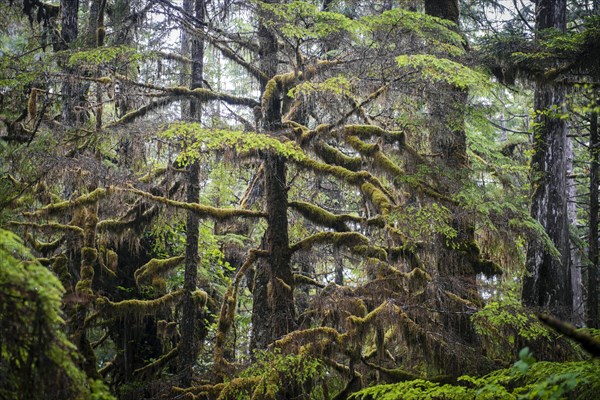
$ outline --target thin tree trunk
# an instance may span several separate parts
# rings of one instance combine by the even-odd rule
[[[534,131],[534,153],[531,166],[534,192],[532,197],[531,216],[541,224],[560,253],[560,257],[553,257],[540,239],[534,240],[529,244],[527,255],[527,273],[524,279],[523,292],[523,301],[526,306],[544,309],[566,320],[572,320],[572,292],[570,270],[570,245],[568,224],[566,163],[567,135],[567,126],[562,116],[565,111],[566,92],[564,88],[556,84],[539,79],[535,89],[534,106],[537,116]],[[566,0],[540,0],[537,4],[536,12],[537,16],[536,27],[539,31],[548,28],[564,30],[566,25]]]
[[[197,271],[199,258],[198,254],[199,230],[199,216],[192,211],[188,211],[186,225],[186,256],[184,278],[184,291],[182,303],[182,319],[180,325],[181,336],[179,353],[179,362],[180,384],[185,387],[191,386],[193,374],[193,367],[198,356],[200,341],[200,331],[202,320],[202,315],[192,293],[197,289]],[[192,59],[191,89],[202,87],[203,72],[204,41],[194,36],[191,47]],[[187,168],[187,189],[186,202],[191,203],[199,203],[199,178],[200,166],[198,160],[194,160]],[[191,99],[189,109],[189,120],[201,121],[201,107],[198,101]],[[204,21],[204,0],[195,0],[194,5],[195,16],[199,21]],[[188,9],[192,7],[191,1],[184,1],[184,8]]]
[[[599,212],[599,184],[600,148],[600,141],[598,133],[598,113],[592,113],[590,124],[590,151],[591,155],[590,178],[589,237],[589,248],[588,253],[590,264],[587,273],[587,326],[593,328],[600,328],[600,320],[598,310],[598,269],[599,259],[598,238],[599,220],[598,216]]]

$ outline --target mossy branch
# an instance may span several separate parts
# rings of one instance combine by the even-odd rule
[[[268,252],[256,249],[251,249],[248,253],[247,259],[242,265],[236,273],[224,296],[219,315],[215,344],[213,352],[213,357],[215,368],[215,373],[221,380],[224,376],[224,371],[228,365],[224,357],[224,349],[229,331],[233,323],[235,315],[237,303],[238,289],[241,280],[248,269],[252,266],[259,256],[268,255]]]
[[[319,225],[331,228],[339,232],[347,232],[351,230],[346,226],[346,222],[364,222],[364,218],[349,214],[334,214],[318,206],[311,203],[299,201],[293,201],[288,203],[289,207],[294,209],[307,219],[312,222]]]
[[[581,345],[583,349],[595,357],[600,357],[600,340],[585,332],[579,330],[574,326],[566,322],[560,320],[548,314],[539,314],[538,317],[543,323],[560,333],[568,337]]]
[[[135,110],[129,112],[119,119],[110,123],[103,127],[105,129],[114,127],[132,122],[139,118],[143,117],[150,112],[162,107],[164,107],[177,100],[174,96],[171,98],[165,98],[151,101],[150,103]]]
[[[64,236],[58,238],[51,242],[44,242],[38,241],[31,233],[27,233],[27,240],[33,247],[37,251],[44,253],[49,253],[55,250],[64,242],[65,238]]]
[[[351,171],[356,171],[360,170],[362,163],[361,157],[352,157],[345,154],[336,148],[318,140],[313,147],[315,152],[324,162],[328,164],[337,165],[345,168]]]
[[[80,196],[75,199],[51,204],[41,208],[32,213],[23,213],[27,216],[35,216],[52,215],[59,212],[93,204],[95,204],[102,199],[111,193],[112,189],[97,188],[91,192]]]
[[[320,283],[314,279],[302,274],[294,274],[293,279],[294,277],[294,285],[296,286],[301,284],[305,284],[315,286],[320,288],[324,288],[325,286],[324,284]]]
[[[179,265],[185,260],[185,256],[179,256],[166,259],[153,259],[139,268],[134,272],[134,277],[137,285],[139,288],[141,284],[152,280],[153,277],[157,276],[161,276],[165,274],[175,267]]]
[[[73,225],[69,225],[57,223],[51,223],[41,224],[30,222],[13,221],[9,221],[8,224],[15,226],[21,226],[33,228],[39,230],[52,232],[55,231],[62,231],[71,232],[83,236],[84,231],[81,227]]]
[[[308,250],[318,244],[332,244],[336,246],[345,246],[349,248],[360,245],[369,245],[369,239],[365,236],[356,232],[319,232],[304,239],[290,247],[291,253],[301,250]]]
[[[133,374],[137,376],[157,373],[172,361],[175,359],[179,351],[179,347],[177,346],[172,349],[167,353],[163,355],[154,361],[148,364],[143,367],[134,370]]]
[[[126,190],[154,201],[171,206],[191,211],[195,213],[202,218],[207,217],[220,221],[228,220],[236,217],[257,218],[265,218],[267,213],[244,209],[229,209],[207,206],[196,203],[189,203],[172,200],[160,196],[156,196],[138,189],[130,188]]]
[[[123,317],[130,315],[140,317],[156,314],[156,313],[169,307],[173,304],[178,301],[183,294],[182,289],[165,295],[157,299],[151,300],[125,300],[118,302],[113,302],[103,296],[96,299],[96,305],[99,311],[100,312],[106,315]]]

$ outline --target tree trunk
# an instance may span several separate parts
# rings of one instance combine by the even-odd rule
[[[589,236],[588,242],[589,246],[588,254],[590,263],[587,273],[587,326],[593,328],[600,328],[600,320],[598,312],[598,272],[599,252],[598,248],[599,208],[599,184],[600,148],[600,141],[598,133],[598,113],[592,113],[590,123],[590,141],[589,143],[591,156],[590,177]]]
[[[581,267],[582,261],[582,249],[579,245],[576,240],[570,240],[570,257],[571,265],[570,270],[571,278],[573,318],[571,322],[577,326],[583,326],[585,319],[585,311],[583,298],[582,273]],[[567,164],[567,176],[572,178],[567,179],[568,217],[568,222],[570,226],[575,227],[578,225],[577,207],[577,182],[573,176],[574,160],[574,155],[573,144],[571,140],[567,140],[566,162]],[[575,238],[570,236],[571,239]]]
[[[192,211],[188,211],[186,225],[186,256],[184,278],[184,291],[182,303],[182,318],[180,326],[181,336],[179,348],[179,364],[180,384],[184,387],[190,387],[192,382],[193,368],[199,351],[202,314],[194,298],[193,293],[197,288],[197,271],[199,258],[198,254],[199,230],[199,216]],[[203,73],[204,41],[194,36],[191,47],[192,61],[191,88],[194,89],[202,86]],[[198,160],[194,160],[187,168],[187,195],[186,202],[191,203],[199,203],[199,178],[200,166]],[[197,100],[191,99],[189,109],[189,120],[201,121],[201,106]],[[200,21],[204,21],[204,0],[196,0],[193,4],[196,18]],[[183,8],[190,11],[192,5],[191,0],[186,0]]]
[[[541,240],[537,239],[530,242],[527,254],[527,274],[524,279],[523,292],[523,301],[525,305],[544,309],[566,320],[572,320],[572,293],[570,271],[570,253],[567,204],[566,154],[567,144],[567,128],[565,120],[561,118],[564,112],[566,93],[564,88],[556,84],[539,79],[536,85],[534,101],[534,108],[537,116],[534,131],[534,154],[531,165],[533,191],[531,214],[544,228],[550,239],[560,253],[560,257],[553,257]],[[537,4],[537,12],[536,28],[540,31],[547,28],[566,29],[566,0],[540,0]]]
[[[272,154],[267,156],[264,161],[265,173],[265,190],[268,227],[263,238],[262,248],[269,254],[258,262],[254,278],[251,349],[264,349],[274,341],[294,329],[296,324],[293,292],[294,288],[290,257],[288,233],[286,171],[285,158]],[[277,42],[275,36],[262,22],[258,28],[259,43],[260,67],[269,78],[277,75]],[[281,98],[272,94],[267,100],[263,115],[263,131],[276,134],[281,127]],[[264,96],[266,82],[262,82],[262,91]]]
[[[60,4],[61,14],[61,27],[60,42],[58,43],[57,50],[67,50],[77,38],[78,34],[78,18],[79,0],[61,0]],[[79,94],[79,84],[67,77],[63,83],[61,88],[62,110],[62,121],[65,126],[75,126],[78,124],[79,114],[76,110],[78,104]],[[64,67],[67,74],[72,74],[75,72],[69,67]]]

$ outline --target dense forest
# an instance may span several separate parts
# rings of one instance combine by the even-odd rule
[[[44,0],[9,0],[0,2],[0,399],[324,399],[595,399],[600,396],[599,223],[600,1],[596,0]]]

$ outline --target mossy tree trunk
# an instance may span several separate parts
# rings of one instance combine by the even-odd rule
[[[437,83],[436,92],[428,101],[430,111],[429,130],[430,134],[429,143],[437,173],[440,177],[438,190],[450,197],[460,192],[463,180],[469,176],[466,136],[464,118],[468,95],[467,91],[448,84]],[[442,234],[438,234],[430,249],[431,255],[433,283],[437,290],[447,291],[473,304],[478,304],[480,300],[476,285],[476,273],[473,262],[477,257],[473,252],[475,248],[473,223],[457,205],[445,204],[451,213],[449,224],[456,232],[456,237],[450,239]],[[472,346],[475,336],[466,306],[457,302],[449,302],[439,299],[436,306],[441,312],[441,319],[446,328]],[[424,2],[427,14],[454,22],[458,27],[459,19],[459,6],[457,0],[434,1],[428,0]]]
[[[268,226],[263,238],[262,249],[268,252],[267,256],[258,261],[254,278],[251,349],[264,349],[275,340],[293,330],[296,324],[293,290],[293,275],[290,262],[291,254],[289,247],[287,205],[286,164],[285,159],[279,155],[269,154],[264,160],[265,194]],[[265,75],[271,77],[277,74],[278,59],[277,54],[277,41],[275,35],[262,22],[258,28],[260,67]],[[265,94],[266,82],[262,82],[263,97],[267,96],[266,102],[263,99],[263,130],[268,133],[276,134],[281,128],[281,100],[279,95]]]
[[[566,320],[572,320],[572,294],[570,272],[570,247],[567,204],[567,128],[566,121],[563,117],[565,110],[566,90],[558,84],[539,78],[536,83],[534,98],[534,107],[536,115],[536,121],[534,129],[534,153],[531,164],[532,184],[534,192],[532,197],[531,214],[541,224],[559,252],[561,257],[554,257],[541,240],[534,240],[529,245],[527,255],[527,273],[524,279],[523,292],[523,301],[526,306],[544,309]],[[566,23],[566,0],[541,0],[537,3],[536,14],[536,27],[538,34],[545,29],[552,28],[565,31]]]
[[[194,298],[193,293],[197,287],[197,272],[199,260],[198,248],[199,240],[199,216],[192,211],[188,211],[186,223],[186,255],[184,277],[184,292],[182,302],[182,317],[180,325],[181,337],[179,348],[179,355],[178,366],[180,377],[180,384],[186,388],[192,384],[193,370],[199,351],[202,314]],[[191,89],[202,88],[203,71],[204,41],[196,37],[191,37],[191,57],[192,61],[191,82]],[[187,167],[187,185],[186,202],[191,203],[199,203],[200,199],[199,192],[200,165],[198,160],[194,160]],[[192,7],[196,18],[200,21],[204,21],[204,13],[205,7],[204,0],[186,0],[183,8],[192,13]],[[189,120],[201,121],[201,104],[195,99],[191,99],[189,107]],[[182,47],[187,47],[184,43]]]
[[[598,264],[599,260],[598,237],[599,221],[598,217],[599,211],[599,190],[600,142],[598,132],[598,113],[592,113],[590,116],[590,139],[589,143],[591,156],[590,175],[590,180],[589,233],[588,244],[589,248],[588,253],[590,264],[587,273],[587,327],[600,328],[600,321],[598,309]]]

